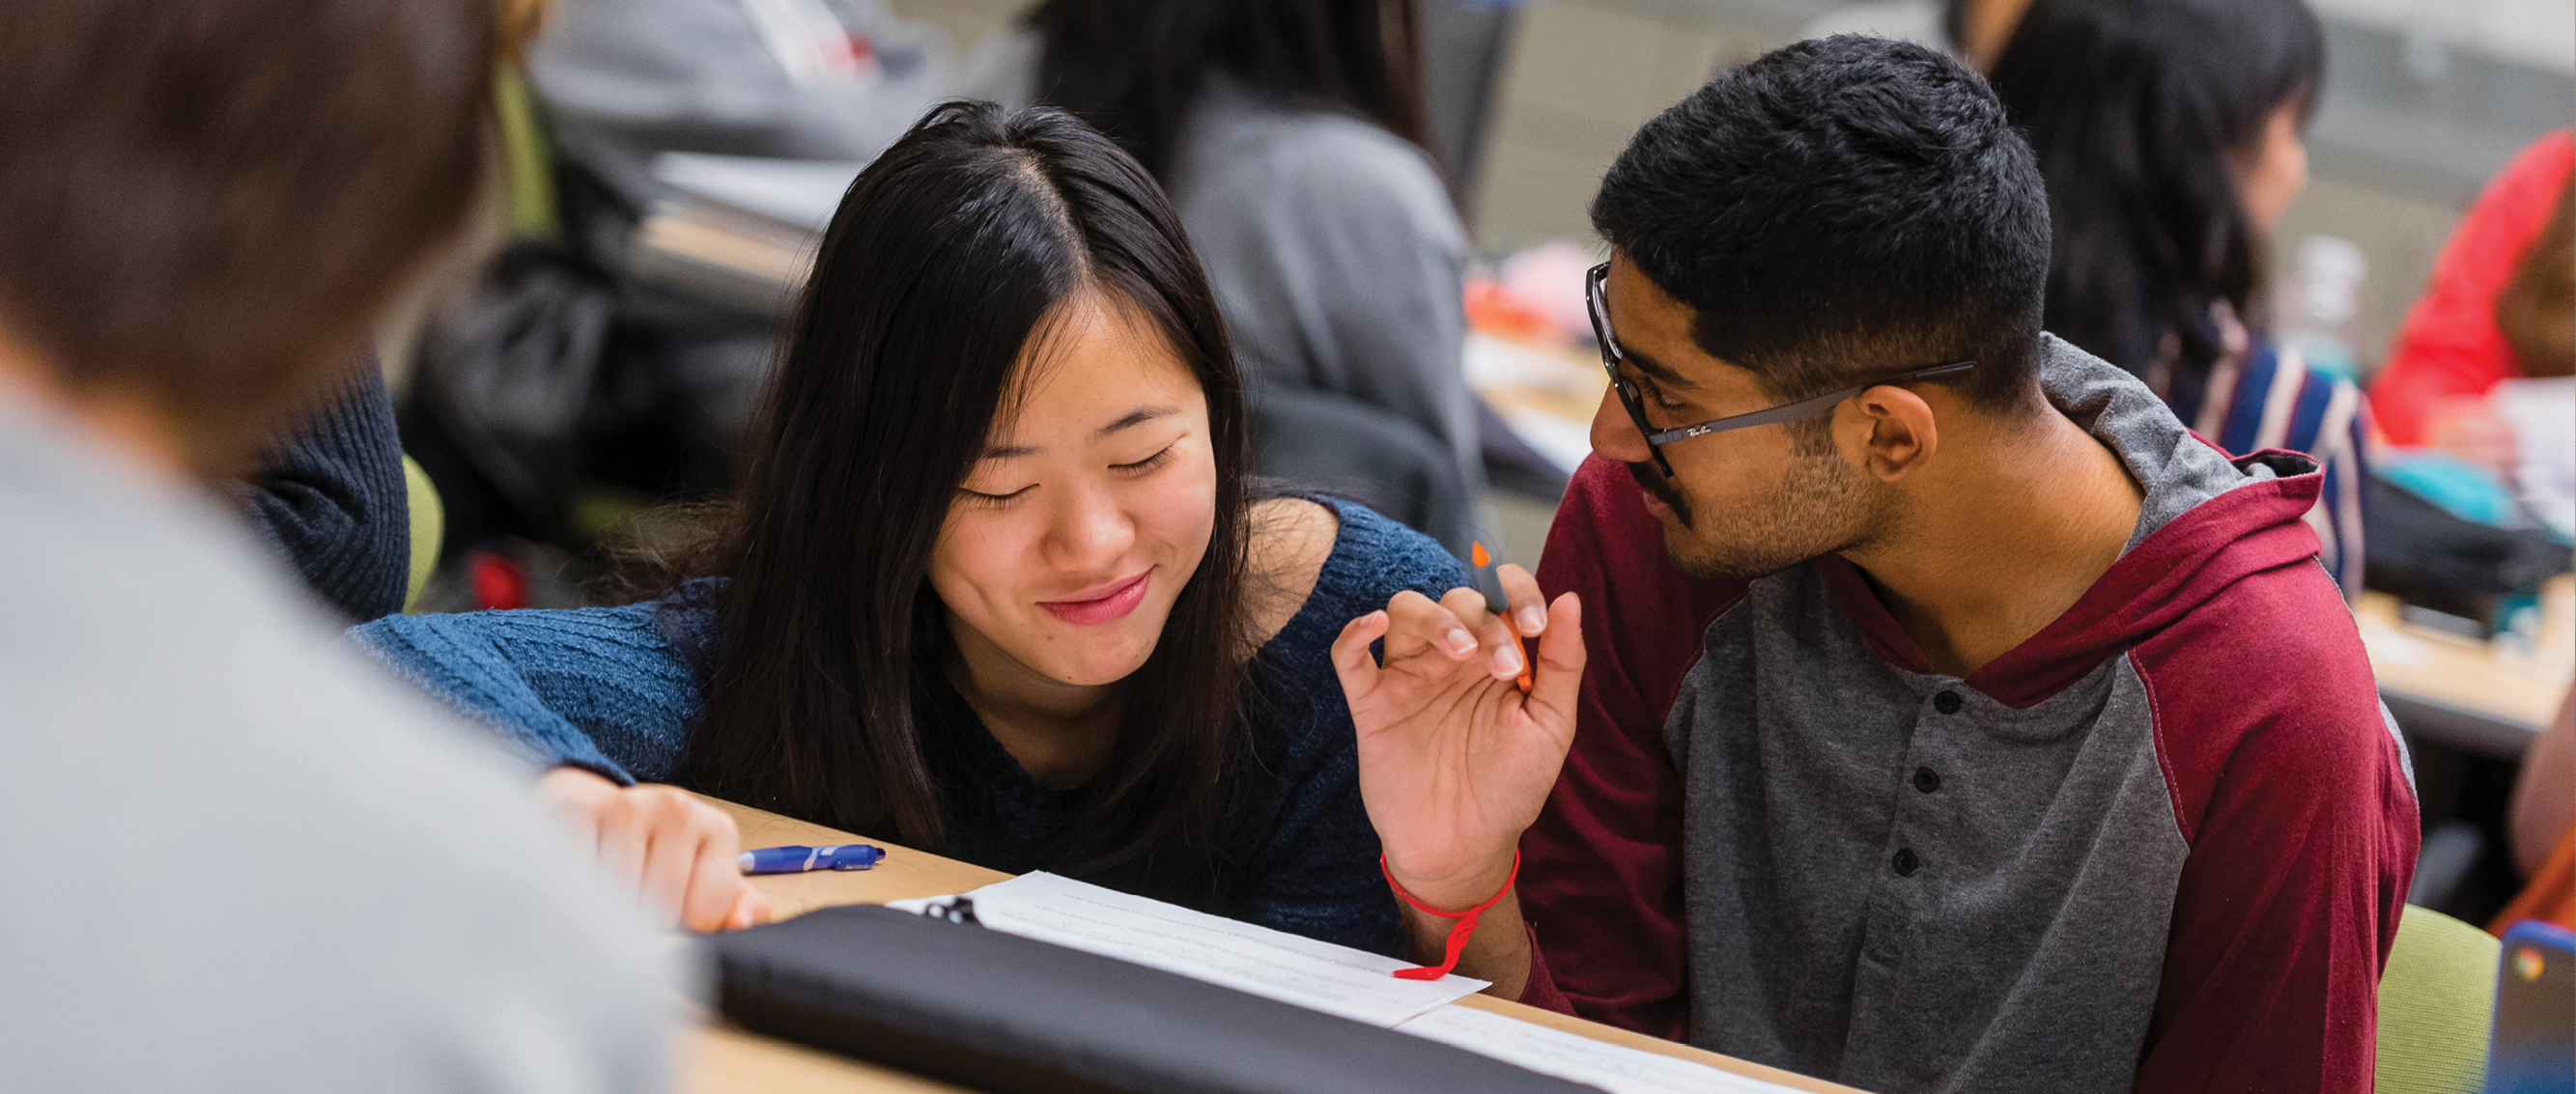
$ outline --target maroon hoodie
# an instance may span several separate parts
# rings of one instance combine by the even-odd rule
[[[2070,610],[2030,639],[1962,680],[1933,669],[1850,563],[1830,555],[1751,582],[1694,582],[1675,571],[1626,468],[1594,458],[1578,472],[1555,521],[1538,578],[1548,594],[1580,592],[1589,657],[1573,749],[1541,820],[1524,836],[1521,897],[1538,945],[1525,1001],[1878,1092],[2369,1091],[2373,1072],[2376,986],[2417,855],[2418,817],[2403,745],[2381,704],[2358,632],[2303,520],[2321,485],[2313,460],[2275,451],[2234,461],[2187,430],[2129,375],[2049,337],[2041,377],[2051,403],[2117,453],[2146,495],[2126,552]]]

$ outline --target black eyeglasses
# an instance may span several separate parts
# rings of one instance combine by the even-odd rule
[[[1953,377],[1974,369],[1976,361],[1964,360],[1907,369],[1843,389],[1749,413],[1720,418],[1671,429],[1657,429],[1647,420],[1640,394],[1619,370],[1626,357],[1613,336],[1606,303],[1606,279],[1610,264],[1602,263],[1588,271],[1586,287],[1588,310],[1612,388],[1646,442],[1659,471],[1668,479],[1675,475],[1660,449],[1667,444],[1708,434],[1821,416],[1843,401],[1876,386]]]

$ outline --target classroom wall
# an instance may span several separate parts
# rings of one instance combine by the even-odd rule
[[[2273,253],[2285,265],[2308,235],[2334,235],[2358,244],[2370,266],[2351,338],[2366,367],[2375,364],[2453,226],[2484,180],[2516,149],[2546,129],[2576,121],[2576,56],[2560,58],[2554,44],[2576,33],[2576,0],[2312,0],[2329,23],[2329,89],[2312,135],[2314,183],[2279,226]],[[1522,0],[1496,83],[1478,177],[1470,181],[1470,226],[1482,251],[1496,257],[1549,238],[1591,239],[1585,208],[1601,175],[1635,127],[1721,69],[1793,40],[1807,21],[1847,0]],[[898,12],[943,26],[965,51],[982,35],[1007,23],[1027,0],[893,0]]]

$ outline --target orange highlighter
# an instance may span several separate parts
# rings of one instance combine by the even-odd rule
[[[1510,604],[1486,548],[1479,542],[1471,544],[1471,560],[1477,586],[1483,595],[1489,612],[1504,620],[1519,642],[1523,656],[1523,668],[1516,681],[1520,689],[1525,695],[1532,688],[1535,657],[1528,640],[1518,635],[1517,627],[1512,621]]]

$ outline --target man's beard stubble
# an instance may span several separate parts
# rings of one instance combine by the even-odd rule
[[[1696,580],[1747,580],[1771,574],[1814,558],[1856,545],[1881,526],[1895,498],[1884,486],[1862,475],[1843,461],[1829,444],[1815,445],[1802,435],[1787,471],[1775,482],[1767,502],[1749,506],[1721,508],[1698,505],[1649,463],[1626,465],[1636,482],[1672,510],[1677,521],[1666,525],[1663,538],[1667,556],[1679,571]]]

